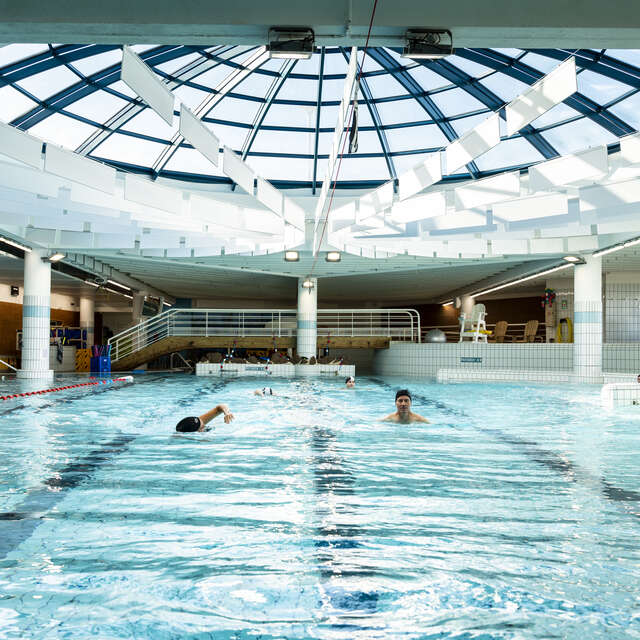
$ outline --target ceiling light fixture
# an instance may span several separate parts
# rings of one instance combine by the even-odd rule
[[[624,242],[596,251],[592,254],[595,257],[607,255],[614,252],[633,246],[640,244],[640,238],[635,238]]]
[[[330,251],[326,253],[325,260],[328,262],[337,262],[341,261],[341,253],[337,251]]]
[[[312,56],[315,46],[315,39],[313,30],[309,28],[284,28],[274,27],[269,29],[267,50],[269,54],[270,58],[283,59],[308,59]]]
[[[112,280],[108,279],[107,282],[111,284],[122,288],[128,291],[131,291],[131,288],[127,286]]]
[[[94,282],[88,281],[90,280],[85,280],[84,283],[94,287],[98,288],[100,285]]]
[[[284,260],[288,262],[295,262],[299,261],[300,257],[298,251],[285,251],[284,256]]]
[[[436,59],[445,57],[453,54],[452,32],[445,29],[416,28],[407,30],[405,36],[406,44],[403,50],[402,57],[417,59]]]
[[[555,267],[542,271],[526,277],[522,278],[485,290],[468,294],[474,297],[478,297],[499,290],[516,285],[557,271],[571,267],[573,263],[566,263]]]
[[[314,284],[312,279],[311,278],[307,278],[303,281],[302,286],[303,288],[310,289],[314,288]]]
[[[58,262],[65,258],[66,254],[59,252],[57,252],[45,258],[42,259],[45,261],[54,262]]]
[[[31,248],[19,243],[9,239],[5,237],[0,237],[0,242],[22,250],[26,252],[31,252]]]
[[[449,306],[454,304],[454,302],[455,301],[452,300],[442,303],[443,308],[444,307]]]
[[[570,263],[577,264],[585,264],[585,260],[582,257],[573,255],[568,255],[563,257],[563,260]]]

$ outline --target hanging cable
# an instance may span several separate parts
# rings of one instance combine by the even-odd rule
[[[360,83],[370,38],[373,23],[377,6],[378,0],[374,0],[367,36],[363,52],[363,56],[359,71],[355,83],[356,91],[355,96],[355,100],[350,104],[350,108],[346,133],[341,131],[342,143],[337,167],[334,178],[332,180],[332,187],[328,206],[323,222],[322,230],[318,244],[318,248],[321,246],[326,230],[329,215],[332,205],[338,178],[344,153],[346,142],[351,138],[350,134],[353,123],[355,105],[357,101],[358,94],[357,93]],[[311,268],[308,278],[312,278],[319,254],[318,250]]]

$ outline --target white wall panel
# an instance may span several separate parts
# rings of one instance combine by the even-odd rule
[[[465,209],[469,209],[480,206],[517,198],[520,194],[520,176],[519,172],[511,172],[473,182],[459,187],[454,190],[455,196],[455,205],[457,210]]]
[[[562,238],[557,238],[555,239],[531,239],[530,242],[531,254],[543,253],[564,253],[564,242]]]
[[[388,181],[371,192],[359,198],[359,202],[358,211],[356,215],[356,222],[358,223],[391,207],[393,203],[394,193],[394,188],[393,181]]]
[[[493,213],[494,217],[509,222],[513,222],[552,216],[565,215],[568,213],[568,197],[564,194],[549,194],[547,195],[530,197],[494,204],[493,209]]]
[[[507,135],[512,135],[520,130],[559,103],[577,91],[577,84],[575,59],[571,57],[538,81],[513,101],[505,107],[507,126]]]
[[[285,196],[284,199],[284,218],[286,222],[301,231],[304,231],[305,219],[305,210],[293,200]]]
[[[605,185],[598,185],[581,188],[579,192],[580,198],[580,208],[581,212],[599,209],[620,208],[626,205],[633,204],[640,202],[640,178],[633,178],[633,179]]]
[[[608,174],[608,156],[606,146],[602,145],[597,147],[585,150],[578,153],[550,160],[531,167],[529,171],[529,188],[531,192],[553,189],[558,186],[571,184],[585,180],[596,180]]]
[[[492,255],[504,255],[525,254],[529,254],[529,244],[527,239],[505,239],[497,238],[491,240],[492,251]]]
[[[218,224],[228,228],[240,229],[244,228],[244,219],[238,207],[228,203],[223,203],[213,199],[192,194],[190,198],[192,215],[205,223]]]
[[[433,218],[428,221],[432,230],[451,230],[468,228],[473,227],[486,226],[487,222],[486,214],[470,211],[462,211],[458,212],[454,212]]]
[[[46,147],[45,160],[45,170],[50,173],[80,183],[112,195],[115,189],[116,169],[86,158],[73,152],[67,151],[48,143]]]
[[[223,172],[249,194],[253,196],[254,190],[253,188],[255,175],[253,171],[247,164],[242,161],[240,157],[229,148],[225,146],[223,158]]]
[[[620,156],[623,161],[632,164],[640,163],[640,133],[638,133],[620,138]]]
[[[441,162],[441,154],[438,152],[429,155],[424,161],[399,176],[399,199],[403,200],[440,181],[442,177]]]
[[[42,169],[42,140],[34,137],[10,125],[0,122],[0,153],[17,160],[37,169]]]
[[[14,163],[2,162],[0,165],[0,186],[24,191],[54,198],[58,196],[60,187],[69,184],[64,182],[57,177],[43,173],[27,167],[23,167]]]
[[[421,195],[415,197],[404,201],[395,203],[389,217],[394,221],[400,223],[407,223],[443,215],[446,213],[446,200],[444,192],[440,191]]]
[[[180,214],[182,210],[182,205],[183,195],[181,190],[173,189],[130,174],[126,174],[124,194],[126,199],[141,204],[166,211],[171,213]]]
[[[450,174],[469,163],[495,146],[500,142],[500,127],[498,114],[493,114],[478,125],[450,144],[445,149],[447,173]]]
[[[256,196],[258,200],[274,213],[281,217],[283,216],[283,194],[269,182],[260,177],[257,177],[257,191]]]
[[[173,123],[174,99],[173,94],[148,65],[126,45],[123,49],[121,72],[121,79],[138,95],[164,120],[171,126]]]
[[[203,123],[182,103],[180,111],[180,119],[179,130],[181,135],[196,149],[216,166],[219,164],[219,154],[220,142],[217,136]]]
[[[589,236],[567,237],[567,247],[569,252],[573,252],[594,250],[598,249],[598,237],[594,235],[593,236]]]
[[[269,211],[265,211],[249,209],[244,209],[245,228],[250,231],[269,234],[276,234],[281,236],[284,232],[284,220],[273,213]]]

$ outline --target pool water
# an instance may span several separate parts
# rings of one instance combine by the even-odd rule
[[[0,638],[377,639],[470,638],[640,638],[640,469],[640,412],[628,409],[607,413],[599,407],[599,387],[473,384],[445,385],[393,379],[359,378],[356,390],[344,390],[343,380],[270,380],[278,396],[261,398],[251,392],[265,383],[257,379],[206,379],[174,374],[139,377],[134,384],[72,390],[0,403]],[[231,425],[216,418],[209,433],[176,435],[173,426],[182,417],[201,414],[222,400],[237,416]],[[413,409],[433,423],[404,425],[376,421],[393,410],[394,391],[408,385],[414,395]],[[0,382],[0,395],[15,392],[19,382]]]

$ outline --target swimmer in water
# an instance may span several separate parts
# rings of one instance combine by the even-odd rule
[[[253,391],[254,395],[261,396],[261,397],[266,396],[271,396],[276,395],[271,387],[264,387],[261,389],[257,389]]]
[[[355,388],[355,378],[352,376],[350,376],[346,378],[345,383],[345,387],[350,389]]]
[[[220,414],[224,414],[224,420],[225,424],[230,423],[234,418],[227,405],[223,404],[218,404],[216,407],[198,417],[187,417],[182,419],[176,426],[176,432],[202,432],[206,430],[205,427],[210,421]]]
[[[412,401],[410,392],[406,389],[397,391],[395,399],[396,411],[382,419],[382,421],[401,423],[414,423],[418,422],[425,423],[430,423],[427,419],[422,416],[411,411],[411,403]]]

